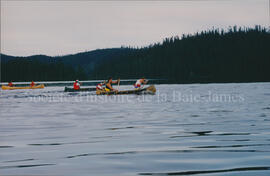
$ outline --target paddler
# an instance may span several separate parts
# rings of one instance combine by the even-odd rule
[[[79,90],[80,89],[80,85],[79,80],[76,80],[73,85],[74,90]]]
[[[13,87],[14,85],[11,80],[8,84],[9,87]]]
[[[34,81],[32,81],[30,85],[32,87],[36,86],[35,85]]]
[[[106,88],[102,87],[106,84],[106,81],[105,81],[101,83],[100,83],[96,86],[96,90],[104,90]]]
[[[105,86],[106,86],[105,89],[106,92],[115,91],[119,91],[115,89],[112,87],[112,84],[116,84],[120,82],[120,77],[117,81],[113,81],[111,76],[106,83]]]
[[[135,89],[139,89],[142,88],[146,83],[147,85],[148,80],[146,80],[143,76],[140,80],[139,78],[134,85]]]

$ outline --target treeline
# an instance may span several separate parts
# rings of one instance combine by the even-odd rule
[[[52,57],[43,55],[35,55],[27,57],[8,56],[8,55],[1,54],[1,81],[4,82],[12,80],[15,81],[29,81],[33,80],[38,81],[47,81],[68,80],[72,80],[76,79],[83,80],[90,79],[90,75],[96,67],[98,65],[105,63],[110,60],[124,56],[132,51],[132,49],[124,48],[112,48],[110,49],[99,49],[92,51],[85,52],[74,54],[69,55]]]
[[[66,65],[61,62],[45,63],[45,62],[26,60],[28,59],[16,59],[18,60],[13,60],[6,62],[2,62],[1,65],[1,82],[16,81],[57,81],[64,80],[87,79],[87,76],[82,68],[83,67],[77,67],[79,68],[75,69],[69,65]]]
[[[124,57],[120,57],[103,64],[92,73],[92,78],[97,78],[104,79],[110,76],[124,78],[137,78],[143,76],[149,78],[166,79],[172,83],[191,83],[196,82],[200,83],[217,82],[245,82],[270,81],[270,52],[269,48],[270,38],[270,32],[265,28],[258,26],[254,28],[241,28],[233,27],[226,30],[212,29],[214,30],[206,31],[192,35],[183,35],[181,38],[177,37],[167,38],[161,43],[157,43],[148,47],[142,48],[135,51]]]
[[[110,76],[123,79],[128,78],[138,78],[143,76],[147,78],[165,79],[169,83],[196,83],[223,82],[251,82],[270,81],[270,53],[269,49],[270,37],[270,30],[259,26],[252,28],[241,28],[233,27],[226,30],[214,29],[197,33],[193,35],[186,35],[164,39],[163,42],[154,44],[147,47],[139,48],[124,48],[126,47],[107,49],[102,49],[65,56],[50,57],[41,55],[26,57],[14,57],[1,54],[1,81],[32,81],[41,81],[85,79],[106,79]]]

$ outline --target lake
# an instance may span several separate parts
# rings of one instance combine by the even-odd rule
[[[0,176],[24,176],[28,175],[65,176],[124,176],[147,175],[161,176],[166,175],[183,175],[236,176],[270,175],[270,83],[245,83],[239,84],[233,83],[231,84],[198,84],[176,85],[156,85],[157,91],[156,95],[136,95],[96,96],[94,92],[69,93],[63,92],[64,88],[59,86],[45,87],[45,89],[27,90],[0,90]],[[133,88],[130,86],[120,86],[121,90]]]

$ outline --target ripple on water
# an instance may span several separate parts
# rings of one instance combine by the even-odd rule
[[[29,159],[16,160],[4,161],[4,162],[8,163],[17,162],[21,162],[32,161],[36,159],[31,158]]]
[[[81,141],[75,142],[59,143],[39,143],[27,144],[30,146],[56,146],[65,145],[80,144],[88,144],[95,143],[104,142],[104,140],[98,140],[94,141]]]
[[[13,148],[15,146],[0,146],[0,150],[2,148]]]
[[[203,136],[208,135],[208,134],[214,132],[212,131],[199,131],[195,132],[191,132],[189,133],[195,134],[199,136]]]
[[[251,167],[233,168],[229,169],[213,170],[209,170],[191,171],[177,172],[159,173],[139,173],[139,175],[149,175],[156,176],[177,175],[191,175],[204,174],[219,173],[236,172],[253,171],[261,171],[270,170],[270,166],[265,166],[261,167]]]
[[[44,166],[48,166],[57,165],[55,164],[24,164],[26,165],[21,165],[7,166],[0,166],[0,169],[4,169],[15,168],[26,168],[37,167]]]
[[[235,111],[229,110],[211,110],[208,112],[215,113],[226,113],[233,112]]]
[[[192,114],[194,115],[189,115],[192,117],[200,117],[200,115]]]
[[[260,114],[259,117],[267,117],[267,115],[265,114]]]
[[[261,109],[263,110],[270,110],[270,107],[265,107],[263,108]]]
[[[194,134],[192,135],[178,135],[170,136],[170,138],[186,137],[201,136],[236,136],[241,135],[239,136],[244,135],[251,135],[251,133],[215,133],[212,131],[196,131],[198,132],[194,131],[196,132],[184,132],[184,134]]]
[[[154,153],[158,154],[165,153],[176,153],[174,154],[181,153],[211,153],[215,152],[218,153],[222,152],[231,153],[253,153],[257,152],[262,153],[266,153],[270,152],[270,150],[254,150],[246,149],[238,150],[234,149],[224,150],[208,150],[192,149],[180,150],[174,149],[176,150],[144,150],[138,151],[140,150],[134,151],[129,151],[117,152],[99,153],[86,153],[74,155],[66,156],[65,158],[71,159],[73,158],[88,157],[95,156],[99,156],[118,155],[128,155],[145,154]],[[208,147],[211,148],[211,147],[212,146]],[[192,147],[195,148],[197,147]],[[214,146],[213,148],[215,148]],[[217,146],[216,148],[218,148]],[[206,147],[207,149],[207,146]]]
[[[244,147],[259,146],[270,146],[270,144],[237,144],[233,145],[226,145],[220,146],[222,145],[218,146],[213,146],[215,145],[209,146],[202,146],[190,147],[193,148],[235,148]]]

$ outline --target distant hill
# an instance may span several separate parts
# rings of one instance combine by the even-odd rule
[[[99,64],[101,64],[110,60],[112,60],[119,57],[124,57],[128,54],[133,53],[131,52],[135,50],[134,49],[124,48],[113,48],[109,49],[100,49],[92,51],[79,53],[77,54],[63,56],[55,57],[56,60],[61,60],[64,64],[68,64],[76,68],[80,66],[86,71],[87,75],[90,75],[94,70],[97,66],[103,66]]]
[[[269,50],[270,36],[270,30],[259,26],[254,28],[240,28],[234,27],[227,30],[214,29],[209,31],[204,31],[191,35],[184,35],[180,38],[179,36],[164,39],[163,42],[154,44],[147,47],[137,49],[133,48],[122,48],[102,49],[70,55],[53,57],[38,55],[26,57],[14,57],[1,54],[1,75],[2,81],[7,81],[12,80],[16,81],[47,80],[105,79],[109,76],[124,78],[137,78],[143,76],[150,78],[166,79],[170,83],[191,83],[195,82],[199,83],[218,82],[241,82],[270,81],[270,54]]]
[[[1,54],[1,63],[6,63],[14,60],[21,59],[27,59],[28,61],[32,61],[36,60],[34,61],[47,62],[45,63],[49,62],[50,59],[52,59],[52,57],[44,55],[35,55],[27,57],[14,56],[4,55],[6,54]]]
[[[11,80],[18,81],[43,80],[41,81],[56,80],[67,80],[82,79],[80,80],[88,79],[90,75],[98,65],[108,61],[115,58],[122,57],[131,52],[135,49],[123,48],[112,48],[110,49],[102,49],[74,54],[62,56],[57,56],[53,57],[44,55],[36,55],[25,57],[20,57],[12,56],[1,54],[1,77],[3,82]],[[27,68],[32,71],[25,70]],[[56,68],[59,67],[59,69]]]
[[[88,69],[93,70],[96,65],[102,62],[110,60],[111,58],[122,57],[120,56],[125,56],[125,54],[129,53],[134,49],[122,48],[112,48],[108,49],[100,49],[92,51],[84,52],[80,53],[61,56],[57,56],[53,57],[44,55],[36,55],[25,57],[11,56],[3,54],[1,54],[1,61],[2,63],[6,63],[10,61],[19,60],[17,59],[25,60],[33,62],[33,61],[37,61],[43,63],[52,63],[63,62],[64,64],[68,64],[75,68],[79,66],[81,66],[86,70]]]

